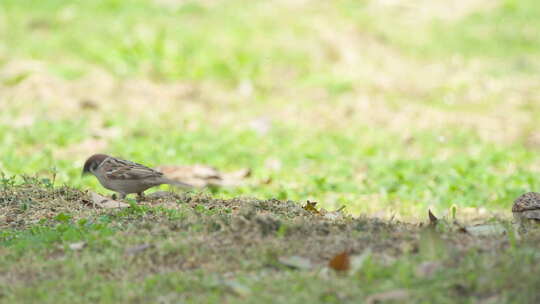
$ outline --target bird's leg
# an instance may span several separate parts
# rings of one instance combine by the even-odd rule
[[[139,202],[144,200],[144,193],[142,192],[137,193],[138,196],[137,201],[139,201]]]

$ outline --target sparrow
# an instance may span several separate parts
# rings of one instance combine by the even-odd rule
[[[192,189],[191,185],[166,178],[163,173],[140,164],[103,154],[94,154],[86,160],[83,168],[82,175],[92,174],[98,179],[102,186],[119,194],[120,199],[124,199],[127,194],[136,193],[142,198],[144,191],[152,187],[166,184],[175,185]]]

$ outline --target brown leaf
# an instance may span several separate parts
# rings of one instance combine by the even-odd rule
[[[428,209],[428,213],[430,224],[430,226],[436,226],[437,222],[438,222],[438,218],[432,213],[430,209]]]
[[[349,270],[351,266],[350,257],[348,251],[344,251],[344,252],[338,254],[332,258],[329,262],[329,267],[335,270],[336,271],[347,271]]]
[[[98,208],[109,209],[122,208],[126,208],[130,206],[129,204],[122,202],[110,199],[93,192],[91,192],[92,204],[94,206]]]
[[[398,301],[396,302],[402,301],[409,297],[410,295],[408,291],[403,289],[395,289],[397,290],[393,290],[375,294],[371,295],[370,296],[366,298],[365,303],[368,304],[372,304],[379,303],[387,301]]]
[[[318,210],[317,210],[315,206],[316,206],[317,202],[312,202],[308,200],[304,206],[302,208],[307,211],[314,214],[321,215],[321,212]]]

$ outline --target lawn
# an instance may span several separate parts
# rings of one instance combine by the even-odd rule
[[[87,1],[43,0],[1,0],[0,9],[0,301],[8,303],[138,302],[142,303],[225,302],[358,303],[383,301],[386,295],[398,302],[453,303],[531,303],[540,299],[538,234],[517,235],[512,225],[511,205],[516,196],[540,189],[540,128],[537,122],[540,112],[540,4],[533,0],[415,1],[340,0],[336,1],[258,1],[103,0]],[[152,190],[174,190],[172,197],[137,203],[131,198],[127,209],[94,209],[89,192],[111,195],[92,177],[80,177],[85,158],[98,151],[152,166],[204,164],[226,173],[249,168],[251,175],[234,187],[211,187],[184,192],[165,186]],[[336,273],[327,262],[343,250],[361,262],[345,273]],[[463,230],[478,223],[502,226],[507,233],[479,236]],[[301,208],[310,200],[337,218]],[[299,257],[310,265],[287,266],[283,258]],[[436,225],[428,225],[428,208],[440,219]]]

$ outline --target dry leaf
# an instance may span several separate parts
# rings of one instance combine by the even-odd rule
[[[312,202],[308,200],[306,204],[302,208],[307,211],[314,214],[321,215],[320,211],[316,209],[315,205],[316,207],[317,202]]]
[[[409,297],[410,295],[408,291],[403,289],[395,289],[397,290],[393,290],[375,294],[371,295],[370,296],[366,298],[365,303],[367,304],[371,304],[380,303],[386,301],[402,301]]]
[[[306,258],[298,256],[292,256],[288,257],[280,257],[278,260],[280,263],[289,267],[303,270],[307,270],[312,268],[312,264],[310,260]]]
[[[430,226],[436,226],[437,222],[438,222],[438,218],[432,213],[430,209],[428,209],[428,214],[429,218]]]
[[[329,262],[329,267],[335,270],[336,271],[348,271],[351,267],[351,261],[348,251],[341,252],[343,253],[338,254],[332,258]]]
[[[72,250],[77,251],[82,249],[86,246],[86,242],[81,241],[81,242],[72,243],[68,245],[68,248]]]
[[[126,208],[130,206],[129,204],[122,202],[110,199],[93,192],[91,192],[92,204],[94,206],[98,208],[108,209],[121,208]]]

